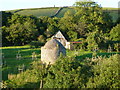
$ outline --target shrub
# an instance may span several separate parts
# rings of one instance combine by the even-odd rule
[[[49,70],[48,74],[45,80],[45,83],[43,87],[46,88],[82,88],[87,81],[87,77],[88,78],[90,74],[89,70],[89,66],[87,65],[82,65],[80,61],[77,60],[73,57],[63,57],[59,58],[56,62],[56,64],[52,65]],[[85,76],[88,75],[88,77]]]
[[[38,41],[33,41],[29,43],[31,48],[37,48],[45,44]]]
[[[100,58],[99,60],[97,59],[98,61],[93,67],[92,71],[95,72],[92,74],[94,75],[89,78],[89,82],[87,84],[87,88],[120,88],[119,84],[120,86],[119,74],[120,68],[119,61],[120,55],[116,55],[118,54],[114,55],[109,58]]]

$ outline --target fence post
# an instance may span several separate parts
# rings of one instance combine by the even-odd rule
[[[37,57],[37,56],[35,52],[33,52],[32,55],[32,60],[36,59],[35,60],[38,58]]]

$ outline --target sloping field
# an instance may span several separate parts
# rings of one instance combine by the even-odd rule
[[[75,12],[74,8],[70,7],[72,8],[63,8],[56,16],[56,17],[60,17],[60,18],[64,16],[65,12],[69,11],[73,14],[75,14]]]
[[[18,14],[27,15],[33,15],[37,17],[44,16],[51,16],[55,14],[59,8],[44,8],[40,9],[29,9],[31,10],[27,9],[17,12]]]
[[[26,9],[12,10],[9,12],[14,13],[15,13],[23,15],[33,15],[37,17],[44,16],[52,16],[56,13],[59,8],[57,7],[55,8],[40,8],[30,9]]]
[[[51,7],[47,8],[40,8],[26,9],[12,10],[8,12],[10,12],[24,15],[32,15],[37,17],[44,16],[49,16],[50,17],[55,15],[56,13],[60,8],[61,7]],[[105,12],[109,12],[113,19],[113,21],[117,21],[116,20],[118,17],[118,10],[119,12],[118,8],[103,8],[104,13]],[[72,12],[74,15],[75,11],[73,7],[63,7],[60,11],[56,16],[56,17],[60,17],[60,18],[64,16],[65,12],[69,11],[68,10]]]

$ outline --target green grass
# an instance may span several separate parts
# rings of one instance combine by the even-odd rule
[[[17,70],[18,66],[20,66],[24,64],[26,68],[29,67],[32,62],[33,62],[32,57],[32,53],[35,52],[37,56],[37,60],[40,60],[40,48],[32,49],[31,50],[29,46],[16,46],[14,47],[4,47],[2,48],[2,52],[4,55],[4,59],[3,57],[2,61],[7,63],[5,64],[7,65],[3,66],[2,71],[2,75],[3,73],[2,78],[3,80],[7,80],[8,73],[9,74],[17,74],[18,72],[18,68]],[[21,60],[16,59],[16,55],[18,52],[19,51],[21,55]]]
[[[57,8],[42,8],[28,9],[16,10],[12,11],[14,10],[10,11],[10,12],[14,13],[15,11],[17,14],[26,15],[33,15],[37,17],[44,16],[49,16],[49,17],[54,15],[57,11],[59,8],[55,7]]]
[[[120,8],[114,8],[108,7],[104,7],[103,10],[118,10]]]
[[[75,12],[74,8],[64,8],[55,16],[60,18],[63,17],[66,12],[69,11],[73,14],[75,14]]]

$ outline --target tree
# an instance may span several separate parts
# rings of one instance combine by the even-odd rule
[[[104,14],[102,11],[102,9],[99,5],[92,1],[87,1],[83,0],[83,1],[76,2],[75,4],[76,8],[75,6],[76,14],[73,16],[75,16],[75,20],[77,24],[77,25],[81,25],[82,26],[77,26],[76,30],[79,31],[80,34],[82,32],[83,33],[82,36],[84,35],[85,38],[86,36],[86,34],[90,32],[94,32],[96,30],[102,31],[104,33],[109,32],[110,25],[109,27],[110,24],[111,26],[112,19],[111,19],[109,14]],[[83,28],[83,29],[79,29],[79,28]],[[110,18],[105,18],[108,17]],[[84,28],[83,27],[84,25]]]
[[[103,35],[103,33],[98,31],[94,31],[94,32],[88,34],[87,37],[86,42],[89,44],[87,46],[88,50],[98,49],[99,48],[103,48],[104,46],[102,45],[106,42],[103,41],[105,41]]]
[[[32,18],[28,16],[27,18],[27,16],[23,16],[15,14],[16,15],[12,15],[11,19],[9,19],[10,26],[6,28],[6,31],[8,34],[6,37],[7,40],[11,42],[15,45],[23,45],[28,43],[32,40],[36,40],[38,35],[37,30],[34,19],[32,19]]]
[[[115,27],[114,26],[110,32],[110,36],[111,40],[116,41],[120,41],[120,24],[117,24]]]
[[[56,62],[56,64],[52,65],[48,71],[48,74],[45,80],[45,84],[44,84],[43,88],[80,88],[84,87],[85,83],[86,83],[88,78],[86,76],[88,75],[89,78],[89,75],[91,75],[91,73],[87,71],[91,70],[90,69],[89,65],[82,65],[80,61],[75,59],[73,56],[73,58],[65,57],[60,57]]]
[[[116,41],[116,43],[114,43],[114,48],[118,51],[119,51],[120,43],[120,24],[117,24],[115,27],[114,26],[110,32],[110,38],[112,41]]]
[[[69,11],[67,11],[64,15],[64,17],[60,19],[59,24],[59,28],[63,33],[67,39],[68,40],[72,40],[76,38],[77,36],[77,32],[75,30],[76,25],[74,19],[73,13]],[[74,31],[74,35],[72,36],[70,36],[72,31],[73,33]],[[75,37],[75,35],[76,35],[76,36]]]
[[[1,14],[2,12],[2,26],[9,26],[8,19],[10,19],[13,14],[9,12],[2,11]],[[1,17],[0,16],[0,18],[1,18]]]
[[[116,54],[117,55],[114,55],[109,58],[99,58],[96,64],[92,66],[94,67],[93,68],[92,71],[94,72],[92,77],[89,78],[89,82],[88,80],[86,87],[87,86],[86,88],[120,88],[119,72],[120,68],[119,61],[120,55]]]
[[[119,16],[115,23],[115,25],[120,24],[120,18]]]

